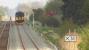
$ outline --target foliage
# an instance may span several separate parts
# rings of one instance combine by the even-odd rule
[[[83,17],[86,22],[88,22],[89,20],[89,0],[84,0],[84,3],[80,12],[82,13],[80,13],[82,17]]]
[[[89,22],[89,0],[63,0],[64,1],[64,4],[63,7],[62,6],[63,14],[64,14],[64,17],[62,18],[69,20],[72,18],[72,21],[77,23],[77,24],[80,24],[77,26],[77,30],[76,31],[79,32],[80,36],[81,36],[82,42],[79,44],[79,48],[80,50],[89,50],[89,39],[88,36],[89,36],[89,23],[88,23]],[[62,27],[60,31],[62,31],[62,30],[67,30],[62,28]],[[71,26],[70,27],[67,26],[68,28],[67,29],[70,28]],[[66,26],[66,24],[64,24]],[[63,31],[64,33],[65,31]],[[66,28],[66,27],[63,27]],[[87,23],[88,23],[88,24]],[[73,25],[72,25],[73,26]],[[80,27],[81,26],[81,27]]]
[[[45,8],[46,11],[53,11],[57,13],[57,14],[61,14],[62,10],[61,12],[61,7],[63,4],[62,0],[55,0],[48,2],[48,3]]]
[[[55,32],[56,32],[62,37],[64,37],[65,34],[69,32],[69,30],[73,32],[75,29],[76,31],[77,26],[78,25],[74,24],[72,20],[64,20],[64,22],[60,25],[59,29],[55,30]]]
[[[63,11],[64,19],[68,19],[72,18],[74,22],[78,23],[79,24],[84,24],[84,23],[86,19],[84,18],[86,17],[81,15],[81,11],[84,11],[82,9],[84,6],[83,7],[85,0],[63,0],[64,2],[64,4],[62,8]]]
[[[61,7],[63,4],[62,0],[55,0],[48,2],[48,3],[45,7],[44,9],[38,8],[40,9],[33,9],[34,15],[35,20],[41,22],[43,26],[48,25],[46,26],[54,27],[58,27],[61,22],[62,12],[61,14],[62,10],[61,12]],[[30,18],[31,20],[32,21],[33,16],[32,14]],[[50,13],[51,15],[49,15]],[[52,15],[52,14],[53,14],[54,15]],[[60,20],[59,21],[59,19],[60,19]]]
[[[57,43],[58,39],[59,38],[54,38],[58,35],[59,37],[64,37],[65,33],[68,33],[69,30],[74,31],[75,30],[80,34],[82,41],[79,45],[79,49],[82,50],[89,50],[89,46],[88,48],[89,44],[89,37],[88,39],[89,33],[89,24],[85,24],[88,22],[89,22],[89,16],[88,18],[89,14],[89,0],[63,0],[64,2],[64,4],[62,8],[62,10],[61,12],[61,7],[63,3],[62,4],[61,0],[55,0],[50,2],[46,5],[45,10],[39,10],[39,8],[36,12],[35,10],[35,20],[39,20],[44,26],[47,25],[52,26],[58,24],[57,22],[60,22],[57,20],[61,20],[59,19],[60,15],[62,15],[62,11],[63,13],[64,16],[63,17],[64,20],[63,21],[58,28],[55,29],[55,27],[50,27],[52,28],[46,27],[41,27],[37,30],[39,30],[39,32],[43,33],[45,37],[46,37],[55,44]],[[49,12],[50,11],[56,12],[57,13],[53,16],[43,15]],[[53,32],[50,33],[49,30],[51,30],[53,28],[52,32],[53,30]],[[57,35],[53,35],[56,34],[57,34]]]
[[[41,22],[43,26],[46,25],[51,27],[55,27],[59,26],[59,24],[58,20],[55,19],[55,17],[51,17],[46,15],[45,14],[44,10],[40,9],[35,9],[33,10],[34,12],[34,16],[35,20]],[[32,21],[33,16],[32,14],[30,18]]]
[[[46,6],[45,7],[45,11],[47,14],[52,12],[54,14],[50,16],[46,16],[48,17],[52,17],[56,19],[59,23],[59,24],[63,21],[61,20],[63,15],[62,13],[61,6],[63,5],[63,1],[61,0],[53,0],[49,2],[48,2]]]
[[[79,32],[82,39],[82,41],[79,45],[79,49],[82,50],[89,50],[89,46],[88,48],[89,44],[89,37],[88,39],[89,35],[89,24],[86,24],[86,25],[78,28],[78,32]]]
[[[40,9],[33,9],[34,15],[35,20],[40,21],[42,19],[43,11],[43,10],[39,8]]]
[[[52,42],[53,44],[58,45],[58,41],[60,37],[59,36],[56,32],[55,34],[55,32],[51,27],[45,26],[46,27],[41,27],[36,30],[38,31],[42,34],[44,38]]]

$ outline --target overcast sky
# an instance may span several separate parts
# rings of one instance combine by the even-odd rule
[[[33,4],[36,6],[41,5],[39,6],[44,6],[47,2],[49,0],[0,0],[0,6],[4,6],[7,7],[11,9],[15,8],[18,4],[22,3],[26,3]],[[39,4],[36,4],[37,3]]]

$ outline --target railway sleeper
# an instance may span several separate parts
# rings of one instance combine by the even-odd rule
[[[0,49],[1,50],[7,50],[7,48],[5,47],[1,48]]]
[[[2,39],[8,39],[8,36],[4,36],[2,37],[0,38]]]
[[[6,39],[0,39],[0,48],[7,47],[7,44],[8,40]]]
[[[9,31],[7,31],[3,33],[1,39],[3,37],[4,38],[8,38],[9,34],[8,35]]]

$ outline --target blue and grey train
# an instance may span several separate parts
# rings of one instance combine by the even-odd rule
[[[15,18],[15,22],[20,24],[21,23],[25,22],[24,21],[24,12],[18,11],[17,13],[16,11]]]

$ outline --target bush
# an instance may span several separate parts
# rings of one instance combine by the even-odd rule
[[[89,37],[88,39],[89,35],[89,24],[86,24],[86,25],[79,28],[78,32],[79,32],[82,39],[82,42],[78,45],[80,46],[78,46],[80,50],[89,50]]]

